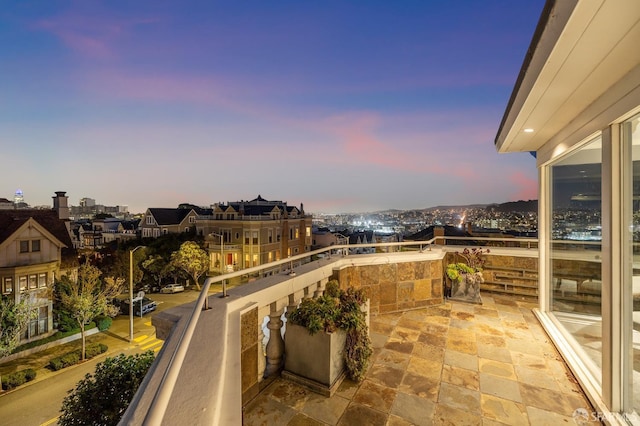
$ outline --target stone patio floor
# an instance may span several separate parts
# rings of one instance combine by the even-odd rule
[[[372,316],[370,331],[374,353],[366,378],[360,384],[345,380],[332,398],[326,398],[281,378],[272,381],[244,410],[244,425],[541,425],[584,424],[573,417],[574,410],[581,408],[594,412],[589,402],[531,310],[537,304],[496,296],[484,296],[482,305],[448,301],[443,305],[405,312]]]

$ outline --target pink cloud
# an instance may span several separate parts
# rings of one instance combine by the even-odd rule
[[[509,180],[514,184],[514,187],[518,188],[518,191],[513,194],[512,199],[515,200],[529,200],[538,198],[538,183],[537,179],[531,178],[527,176],[521,172],[514,172],[509,176]]]
[[[127,37],[135,26],[157,22],[156,18],[132,19],[121,19],[110,17],[101,17],[68,13],[35,22],[33,28],[47,31],[54,35],[68,48],[88,58],[106,60],[118,57],[116,45]]]

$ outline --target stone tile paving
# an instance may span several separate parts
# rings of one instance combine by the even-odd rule
[[[482,306],[450,301],[440,306],[371,317],[371,336],[375,351],[366,379],[358,384],[346,379],[333,397],[325,398],[283,379],[276,379],[244,409],[244,425],[538,425],[576,424],[571,414],[578,408],[592,409],[584,394],[531,311],[536,305],[507,298],[484,296]]]

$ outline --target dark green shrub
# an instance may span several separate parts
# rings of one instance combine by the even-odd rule
[[[46,367],[53,371],[57,371],[65,367],[64,365],[61,357],[58,357],[51,359]]]
[[[31,369],[27,369],[8,374],[2,377],[2,390],[10,390],[19,386],[29,381],[33,380],[36,376],[35,370]]]
[[[92,358],[107,351],[108,348],[106,344],[100,343],[94,343],[86,345],[85,352],[85,358],[88,359]]]
[[[127,356],[121,354],[113,358],[107,357],[104,362],[98,363],[94,375],[87,374],[65,398],[62,404],[61,415],[57,423],[62,426],[89,425],[93,424],[106,425],[117,425],[154,360],[154,355],[151,350],[145,353]]]
[[[58,313],[58,330],[62,331],[62,332],[74,330],[79,328],[78,323],[68,312],[64,310],[60,310]]]
[[[80,351],[75,351],[66,354],[62,356],[62,360],[64,367],[66,367],[77,364],[80,360]]]
[[[105,331],[105,330],[109,329],[112,324],[112,318],[108,316],[99,316],[94,319],[94,321],[98,329],[101,331]]]
[[[36,376],[36,372],[34,369],[28,368],[30,369],[23,370],[25,374],[25,378],[27,382],[34,380]]]

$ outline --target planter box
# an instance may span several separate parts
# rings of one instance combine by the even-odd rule
[[[318,332],[311,336],[305,327],[287,323],[285,337],[285,364],[282,376],[320,394],[331,397],[345,377],[345,366],[343,356],[343,352],[346,340],[346,331],[340,330],[333,333]]]

